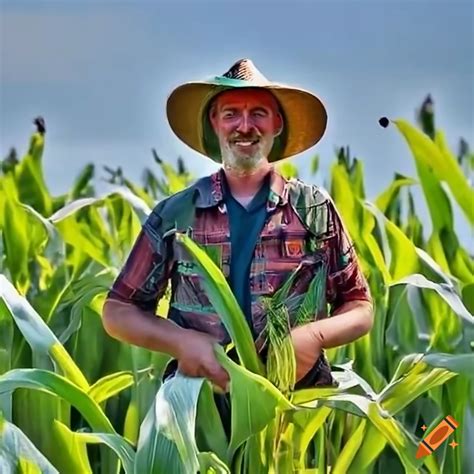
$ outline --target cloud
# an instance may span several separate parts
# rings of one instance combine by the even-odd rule
[[[143,15],[140,10],[131,6],[114,2],[113,7],[98,6],[77,8],[77,6],[54,4],[54,11],[52,6],[38,8],[33,7],[19,9],[3,7],[1,18],[0,59],[2,65],[0,75],[2,82],[20,83],[33,81],[37,83],[80,82],[84,76],[92,75],[96,77],[102,72],[128,70],[136,64],[137,58],[136,44],[147,44],[143,27]]]

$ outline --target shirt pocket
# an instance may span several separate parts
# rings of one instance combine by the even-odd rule
[[[304,230],[297,230],[291,231],[282,232],[278,239],[278,244],[270,246],[266,258],[266,263],[265,270],[267,274],[275,274],[283,276],[296,269],[307,253],[306,250],[306,242],[307,232]]]

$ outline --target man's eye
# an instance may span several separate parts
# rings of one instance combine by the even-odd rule
[[[265,111],[256,111],[252,114],[256,117],[266,117],[267,115]]]
[[[235,116],[235,113],[231,111],[230,111],[223,113],[223,118],[231,118]]]

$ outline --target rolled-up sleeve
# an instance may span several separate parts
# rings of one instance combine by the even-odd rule
[[[169,243],[163,240],[160,229],[161,218],[155,209],[143,226],[135,242],[125,263],[107,295],[111,299],[133,304],[146,311],[155,311],[159,300],[164,294],[168,284],[171,262],[170,247]]]
[[[344,226],[342,219],[333,202],[330,200],[329,209],[329,218],[330,218],[334,236],[331,240],[329,254],[327,299],[334,310],[348,301],[361,300],[371,301],[370,290],[367,281],[362,272],[354,246]]]

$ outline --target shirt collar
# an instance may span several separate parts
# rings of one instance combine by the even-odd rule
[[[224,199],[224,183],[225,177],[223,168],[220,169],[208,177],[198,181],[197,185],[199,193],[196,203],[196,207],[203,208],[218,206],[222,207]],[[270,172],[270,188],[267,203],[267,211],[272,211],[278,206],[286,205],[288,201],[288,192],[287,185],[288,181],[275,170],[272,165]]]

